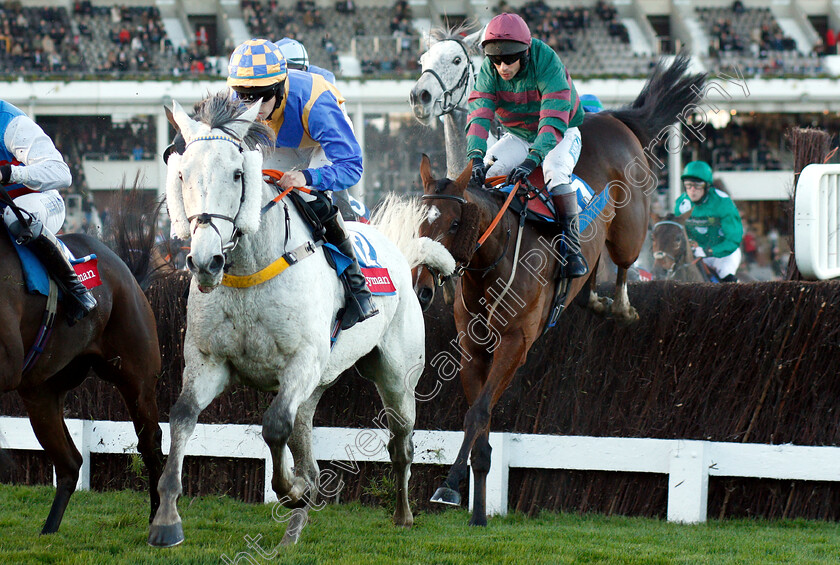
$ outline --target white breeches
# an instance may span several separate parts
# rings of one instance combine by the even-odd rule
[[[716,273],[720,279],[722,279],[729,275],[735,275],[741,261],[742,256],[740,248],[738,248],[731,254],[720,258],[710,257],[706,257],[701,260]]]
[[[581,153],[581,136],[578,128],[574,127],[566,130],[563,138],[546,156],[542,164],[545,185],[551,190],[552,194],[561,194],[565,192],[573,192],[572,188],[567,186],[571,183],[571,175]],[[509,171],[526,159],[532,144],[510,133],[506,133],[486,152],[485,163],[493,163],[487,171],[487,177],[507,175]]]
[[[30,214],[40,221],[52,234],[56,234],[61,228],[65,219],[65,205],[63,199],[57,190],[46,190],[48,191],[25,194],[13,199],[16,205]],[[3,214],[5,225],[10,226],[17,221],[17,217],[11,209],[6,207]]]

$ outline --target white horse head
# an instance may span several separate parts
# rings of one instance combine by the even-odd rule
[[[466,37],[461,37],[462,27],[447,31],[436,29],[431,31],[429,39],[430,47],[420,58],[422,73],[410,92],[410,101],[414,114],[418,121],[428,126],[437,118],[458,108],[462,110],[466,109],[468,98],[474,84],[476,69],[472,57],[481,55],[480,44],[483,28]]]
[[[235,246],[240,235],[254,233],[259,227],[263,183],[261,146],[273,137],[266,125],[254,121],[259,109],[257,105],[247,109],[223,91],[202,101],[193,119],[189,117],[177,102],[173,102],[172,116],[187,144],[183,155],[173,154],[168,161],[167,182],[167,202],[172,224],[173,235],[183,239],[192,238],[191,251],[187,258],[187,264],[203,292],[213,290],[222,280],[226,252]]]

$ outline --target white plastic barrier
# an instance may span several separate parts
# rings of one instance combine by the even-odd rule
[[[795,208],[794,251],[798,269],[805,278],[823,280],[840,277],[840,238],[837,233],[840,228],[840,165],[811,164],[805,167],[801,173],[796,187]]]

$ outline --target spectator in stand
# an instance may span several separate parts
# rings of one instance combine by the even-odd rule
[[[837,54],[837,36],[834,31],[834,30],[829,27],[826,32],[824,46],[825,44],[825,51],[827,55],[833,55]]]

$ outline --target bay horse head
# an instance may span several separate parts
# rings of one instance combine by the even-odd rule
[[[477,205],[467,200],[466,191],[472,169],[468,166],[456,180],[446,178],[436,179],[432,176],[429,157],[423,154],[420,169],[424,192],[423,199],[427,205],[426,219],[420,226],[419,235],[440,242],[451,254],[457,264],[456,273],[468,265],[476,249],[480,228],[480,215]],[[445,277],[429,268],[421,268],[415,279],[414,289],[425,312],[433,300],[436,286],[443,286],[446,304],[451,304],[454,296],[454,282],[451,277]]]
[[[191,238],[191,250],[185,262],[202,292],[209,292],[221,284],[227,253],[235,248],[241,236],[254,233],[259,227],[262,190],[262,155],[259,148],[274,137],[268,126],[255,121],[259,109],[257,104],[249,109],[223,91],[200,102],[192,119],[177,102],[173,102],[172,116],[185,140],[186,148],[183,154],[173,154],[169,157],[166,183],[167,203],[172,223],[173,235],[183,239]]]
[[[662,219],[653,213],[651,217],[654,223],[651,235],[652,250],[654,259],[653,270],[653,277],[657,280],[669,280],[676,279],[683,280],[682,271],[691,265],[692,255],[689,240],[685,228],[685,223],[692,211],[691,210],[679,216],[668,214]]]
[[[446,31],[437,29],[430,31],[429,48],[420,58],[421,74],[410,93],[410,102],[415,118],[426,126],[431,126],[434,120],[457,109],[465,111],[468,98],[473,86],[476,72],[471,56],[481,55],[479,47],[483,28],[464,38],[461,34],[470,24]]]

